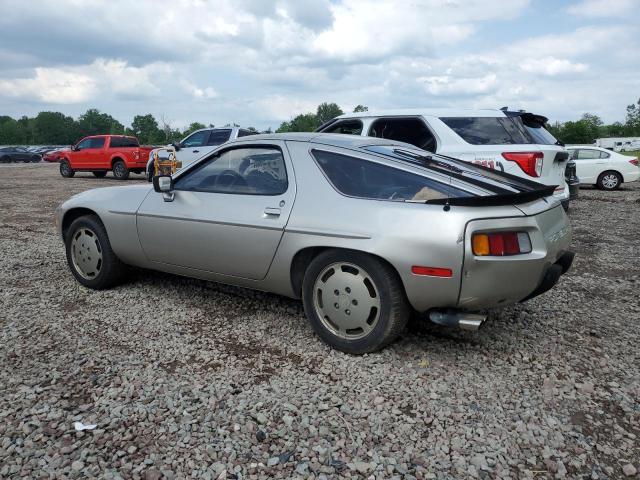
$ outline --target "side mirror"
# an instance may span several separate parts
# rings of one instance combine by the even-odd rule
[[[77,145],[72,145],[70,148],[70,150],[76,152],[74,151],[79,151],[79,149]]]
[[[179,151],[181,149],[181,145],[178,141],[178,143],[173,143],[171,144],[176,151]]]
[[[157,176],[154,176],[152,181],[155,192],[162,193],[164,202],[172,202],[175,197],[173,182],[172,176],[167,175],[161,175]]]
[[[173,189],[173,184],[172,177],[168,175],[162,175],[158,176],[153,176],[153,182],[154,190],[159,193],[170,193]]]

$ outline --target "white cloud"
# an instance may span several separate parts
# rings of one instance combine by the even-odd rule
[[[623,17],[632,13],[638,13],[638,8],[640,5],[637,0],[583,0],[567,8],[567,10],[570,14],[587,17]]]
[[[584,72],[590,67],[584,63],[574,63],[566,59],[560,59],[553,57],[544,57],[542,58],[537,58],[525,59],[520,65],[520,69],[525,72],[536,74],[540,74],[548,76],[555,76],[564,74],[579,73]]]
[[[97,89],[96,81],[88,75],[69,72],[56,68],[47,68],[37,67],[35,71],[35,75],[30,78],[0,79],[0,94],[5,96],[31,99],[35,99],[47,103],[62,104],[77,103],[85,101],[91,98]]]

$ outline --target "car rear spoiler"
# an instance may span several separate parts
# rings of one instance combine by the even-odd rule
[[[540,185],[540,188],[533,190],[515,193],[497,194],[483,196],[465,197],[455,197],[426,200],[425,204],[460,206],[474,207],[493,206],[516,205],[526,203],[553,195],[557,186]]]

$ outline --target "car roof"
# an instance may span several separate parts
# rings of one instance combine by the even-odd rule
[[[332,146],[355,149],[365,146],[376,145],[395,145],[407,147],[414,150],[418,148],[410,144],[388,139],[331,133],[303,132],[288,132],[285,133],[261,134],[238,138],[224,144],[225,146],[243,142],[266,141],[280,140],[281,141],[292,141],[316,143]]]
[[[376,117],[399,116],[418,116],[441,117],[501,117],[505,116],[504,111],[497,109],[470,109],[448,108],[414,108],[410,109],[373,110],[371,111],[349,113],[341,115],[335,118],[357,118]]]

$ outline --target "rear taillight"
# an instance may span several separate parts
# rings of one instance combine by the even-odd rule
[[[506,160],[516,162],[525,173],[533,177],[539,177],[542,173],[544,153],[540,152],[506,152],[501,154]]]
[[[639,166],[639,162],[638,159],[632,159],[628,161],[630,162],[628,163],[630,163],[636,166]]]
[[[497,232],[493,233],[477,233],[472,236],[472,250],[475,256],[506,256],[530,253],[532,250],[531,242],[529,236],[526,232]]]

